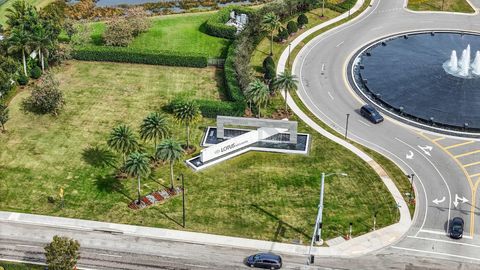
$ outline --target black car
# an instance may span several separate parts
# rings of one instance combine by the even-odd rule
[[[360,112],[361,115],[366,118],[370,121],[375,124],[377,124],[383,121],[384,119],[375,108],[368,104],[361,107]]]
[[[282,260],[280,256],[272,253],[261,253],[253,255],[252,255],[246,258],[246,265],[250,267],[254,267],[270,269],[280,269],[282,266]]]
[[[455,239],[459,239],[462,238],[463,234],[464,226],[464,221],[463,219],[459,217],[455,217],[451,222],[450,237]]]

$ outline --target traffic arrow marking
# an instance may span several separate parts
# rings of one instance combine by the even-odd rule
[[[425,154],[429,156],[431,156],[430,151],[433,150],[433,147],[428,145],[424,146],[422,146],[418,145],[418,146],[424,153]]]
[[[410,151],[406,154],[406,158],[409,159],[413,159],[414,153],[411,151]]]
[[[455,194],[455,199],[453,203],[455,207],[457,207],[459,203],[460,200],[463,203],[469,202],[467,201],[469,200],[464,197],[465,196],[459,197],[458,194]]]
[[[445,196],[443,196],[441,200],[440,200],[436,198],[435,200],[431,201],[437,205],[440,203],[441,203],[445,201]]]

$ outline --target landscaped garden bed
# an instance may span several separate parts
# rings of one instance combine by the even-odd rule
[[[407,7],[412,10],[419,11],[443,11],[456,12],[473,13],[474,11],[471,5],[465,0],[409,0]]]

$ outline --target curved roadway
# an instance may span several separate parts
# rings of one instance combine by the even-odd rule
[[[378,125],[371,124],[358,114],[358,110],[365,102],[357,96],[347,82],[347,64],[352,55],[363,46],[380,38],[403,32],[423,30],[459,30],[480,31],[480,16],[446,13],[415,13],[404,10],[404,1],[392,0],[374,0],[371,6],[361,15],[349,23],[333,29],[314,39],[301,50],[294,62],[294,73],[299,77],[300,83],[298,94],[305,104],[317,117],[340,133],[344,134],[348,113],[348,138],[358,142],[383,154],[395,162],[408,174],[415,174],[414,181],[417,199],[417,210],[413,225],[405,237],[385,252],[399,252],[406,254],[440,257],[465,261],[480,262],[480,219],[477,212],[476,191],[480,181],[480,143],[474,139],[465,139],[455,138],[416,129],[386,117],[386,121]],[[465,231],[464,238],[460,240],[452,240],[446,236],[450,220],[458,215],[465,220]]]

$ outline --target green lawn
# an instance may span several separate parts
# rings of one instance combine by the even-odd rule
[[[4,24],[6,20],[5,14],[6,16],[6,10],[12,6],[12,4],[17,0],[0,0],[0,24]],[[24,0],[27,2],[39,8],[42,7],[46,6],[49,3],[54,1],[52,0]]]
[[[147,49],[152,50],[162,50],[173,51],[192,52],[205,54],[209,57],[216,58],[224,57],[225,53],[230,41],[228,40],[207,35],[201,31],[202,24],[207,20],[212,13],[191,13],[187,14],[171,15],[152,18],[152,27],[146,32],[137,37],[129,46],[139,50]],[[92,43],[98,45],[102,45],[102,34],[105,29],[105,22],[92,23]]]
[[[473,13],[474,11],[470,4],[465,0],[408,0],[408,8],[417,11],[442,11],[442,2],[443,4],[443,11],[459,12],[468,13]]]
[[[4,270],[41,270],[45,269],[45,266],[36,265],[28,264],[24,264],[9,262],[0,262],[0,267],[3,267]]]
[[[0,134],[0,180],[0,209],[6,210],[180,229],[181,213],[181,198],[176,198],[164,204],[137,211],[131,210],[126,206],[135,196],[135,180],[115,180],[112,169],[95,167],[85,153],[94,146],[104,147],[106,139],[112,127],[123,121],[137,129],[142,118],[150,112],[161,107],[173,96],[187,94],[192,97],[216,99],[221,98],[221,73],[211,68],[197,69],[125,64],[79,62],[73,61],[57,72],[67,103],[65,110],[57,117],[27,114],[20,109],[21,100],[29,95],[27,91],[20,92],[10,103],[11,119],[7,126],[8,133]],[[186,188],[187,230],[288,242],[299,239],[304,243],[308,242],[315,219],[321,172],[347,172],[349,177],[328,177],[325,188],[324,237],[330,238],[347,233],[349,221],[354,223],[354,234],[365,233],[371,229],[373,212],[378,212],[378,226],[385,226],[398,220],[398,211],[394,206],[394,201],[379,178],[370,167],[346,149],[320,136],[301,123],[299,130],[313,134],[313,146],[309,155],[288,155],[269,153],[248,153],[196,174],[182,163],[175,164],[176,173],[185,173]],[[158,167],[157,173],[142,182],[143,193],[168,185],[168,166]],[[60,186],[65,188],[65,209],[47,202],[47,196],[57,197]],[[192,133],[194,143],[198,145],[204,128],[214,123],[214,119],[204,119]],[[184,140],[184,128],[172,123],[175,139]],[[152,152],[152,144],[144,144],[147,150]]]

